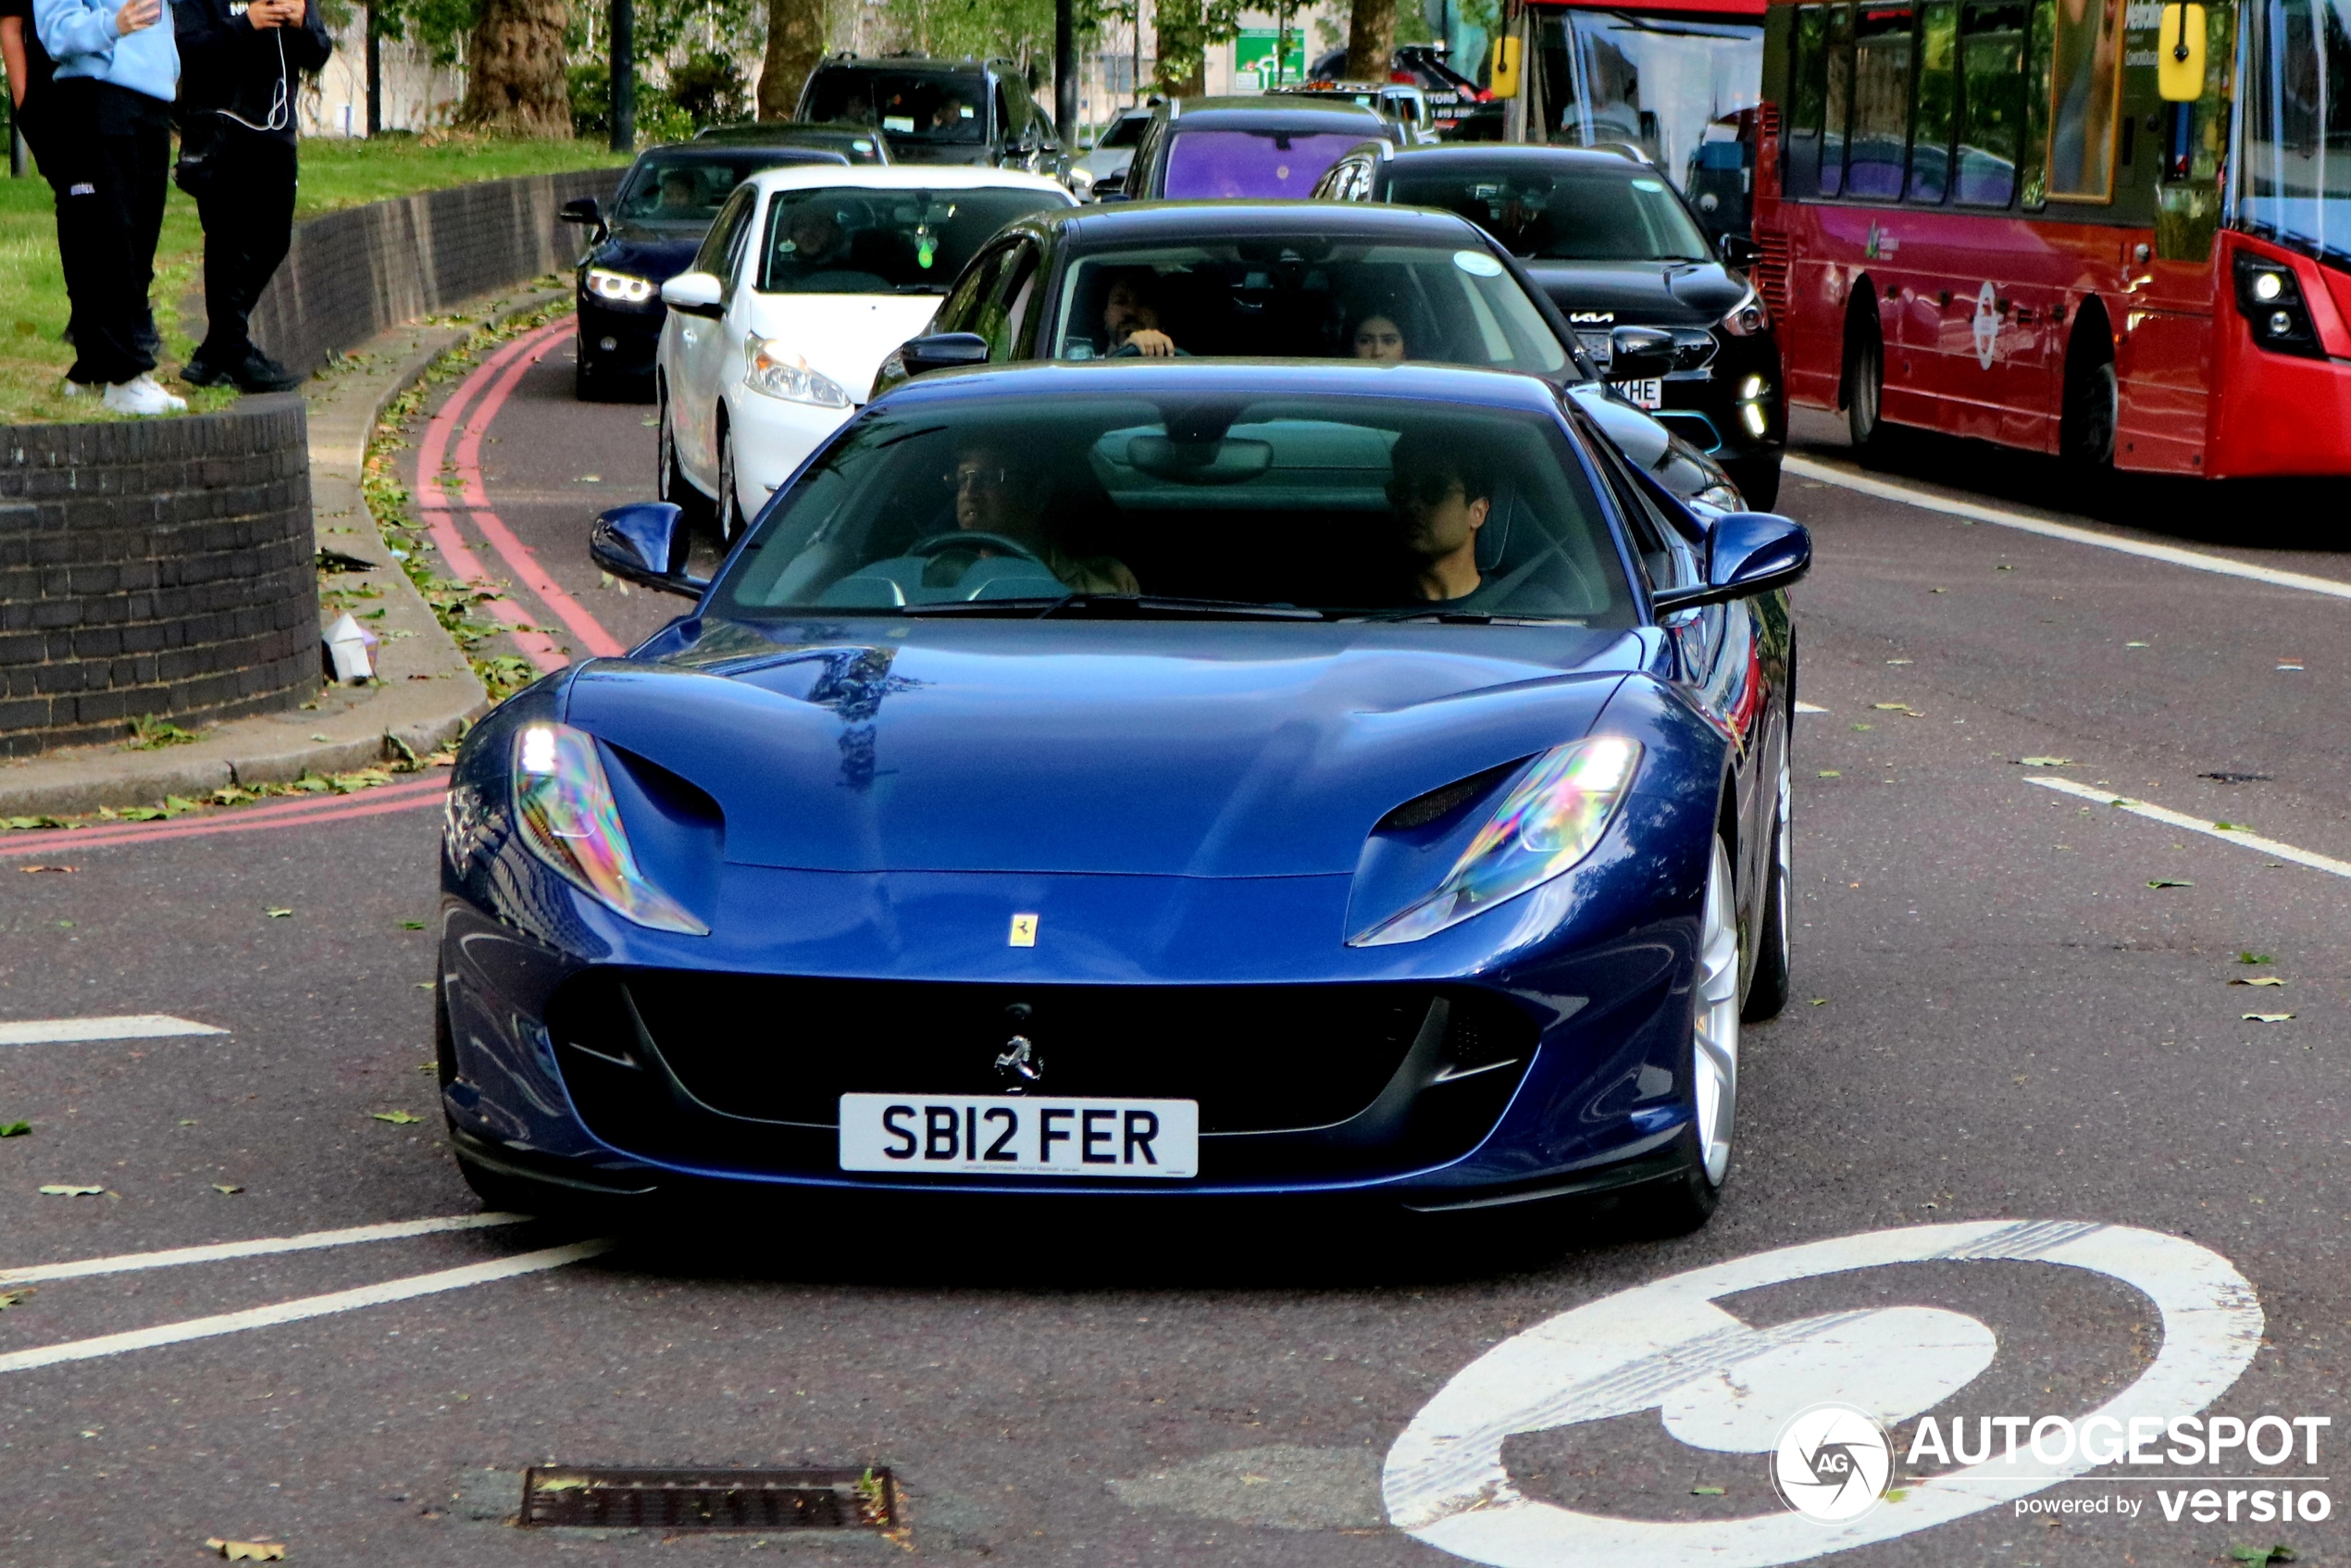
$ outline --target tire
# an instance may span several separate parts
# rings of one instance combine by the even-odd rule
[[[1776,454],[1769,456],[1729,460],[1723,463],[1750,510],[1768,512],[1775,505],[1781,483],[1781,457]]]
[[[1858,312],[1848,318],[1846,352],[1845,380],[1848,430],[1854,451],[1866,456],[1883,454],[1889,444],[1887,427],[1882,417],[1884,380],[1884,344],[1875,315]]]
[[[1760,1022],[1779,1015],[1789,997],[1791,970],[1788,903],[1791,877],[1790,779],[1789,746],[1784,741],[1760,918],[1746,1002],[1740,1014],[1742,1023]]]
[[[1741,960],[1732,864],[1727,845],[1716,837],[1702,914],[1693,1008],[1691,1073],[1693,1116],[1680,1141],[1688,1160],[1680,1174],[1627,1191],[1617,1209],[1633,1234],[1649,1237],[1683,1236],[1704,1226],[1715,1212],[1728,1171],[1735,1109]]]
[[[657,454],[656,493],[659,500],[678,505],[688,525],[705,523],[711,515],[711,504],[684,474],[678,459],[669,403],[665,388],[657,392]]]
[[[2065,405],[2061,421],[2060,442],[2064,460],[2084,477],[2102,475],[2112,467],[2119,415],[2119,385],[2112,358],[2094,345],[2084,350],[2084,355],[2096,355],[2077,365],[2073,355],[2069,355]]]
[[[584,339],[576,337],[574,392],[576,401],[588,402],[603,401],[605,397],[604,380],[591,368],[589,358],[589,346]]]
[[[718,473],[719,493],[714,507],[715,530],[722,551],[731,549],[743,532],[746,523],[740,504],[735,460],[730,430],[722,423],[718,438]]]

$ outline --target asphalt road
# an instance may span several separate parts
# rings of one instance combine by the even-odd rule
[[[1821,1548],[1755,1545],[1787,1525],[1760,1454],[1690,1444],[1711,1411],[1858,1396],[1893,1378],[1937,1417],[2084,1415],[2146,1379],[2185,1377],[2176,1413],[2327,1418],[2315,1463],[2119,1466],[2034,1493],[2094,1511],[2020,1516],[2012,1501],[1936,1524],[1921,1490],[1878,1510],[1892,1537],[1840,1555],[1850,1564],[2197,1564],[2283,1542],[2318,1564],[2351,1558],[2345,1521],[2165,1520],[2157,1494],[2194,1476],[2316,1475],[2290,1489],[2351,1503],[2334,1463],[2351,1438],[2351,1281],[2343,1239],[2351,1211],[2351,959],[2344,941],[2346,877],[2264,846],[2351,861],[2351,657],[2339,598],[1919,507],[1792,474],[1783,503],[1816,531],[1816,570],[1797,592],[1804,700],[1797,749],[1796,998],[1783,1019],[1746,1034],[1735,1176],[1710,1227],[1673,1243],[1623,1243],[1553,1213],[1471,1226],[1337,1226],[1275,1209],[1172,1226],[1156,1211],[767,1213],[566,1262],[569,1235],[537,1225],[449,1230],[9,1285],[40,1265],[478,1213],[437,1138],[427,982],[438,817],[431,787],[100,836],[0,836],[0,1022],[162,1014],[226,1033],[0,1045],[1,1162],[0,1337],[0,1564],[65,1568],[189,1562],[209,1537],[283,1542],[299,1563],[628,1563],[771,1552],[883,1562],[902,1549],[865,1536],[603,1537],[509,1527],[526,1464],[887,1464],[899,1477],[914,1555],[1045,1563],[1437,1564],[1459,1559],[1388,1527],[1379,1475],[1399,1436],[1476,1427],[1536,1512],[1517,1562],[1791,1562]],[[512,588],[517,653],[541,662],[649,633],[678,604],[601,583],[583,549],[594,507],[651,493],[650,408],[572,403],[567,338],[517,371],[478,445],[479,491],[445,520],[485,575]],[[1717,1305],[1756,1329],[1856,1312],[1848,1352],[1767,1376],[1600,1411],[1587,1388],[1537,1420],[1511,1411],[1640,1348],[1578,1319],[1543,1352],[1413,1427],[1455,1374],[1553,1316],[1696,1269],[1864,1234],[1881,1241],[1725,1275]],[[1925,442],[1871,480],[2351,584],[2351,556],[2258,497],[2142,489],[2075,515],[2034,462]],[[1941,1227],[2004,1220],[2103,1223],[1968,1256]],[[304,1301],[316,1312],[168,1344],[167,1325]],[[418,1277],[512,1258],[537,1267],[399,1300]],[[1805,421],[1798,446],[1814,464],[1849,468],[1830,426]],[[1671,1524],[1629,1547],[1575,1515]],[[2103,803],[2113,793],[2153,803],[2194,827]]]

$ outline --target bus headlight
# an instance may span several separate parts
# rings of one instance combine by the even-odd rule
[[[2256,342],[2265,349],[2313,357],[2324,355],[2291,263],[2240,250],[2234,257],[2235,294],[2240,312],[2247,321]]]

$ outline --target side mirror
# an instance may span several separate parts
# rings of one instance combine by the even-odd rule
[[[1124,172],[1101,176],[1093,181],[1091,191],[1092,199],[1099,202],[1126,199],[1125,190],[1127,175]]]
[[[1718,243],[1718,248],[1724,265],[1735,269],[1748,269],[1762,259],[1762,246],[1748,236],[1733,233],[1724,233]]]
[[[1787,517],[1763,513],[1728,513],[1714,518],[1708,534],[1708,583],[1704,586],[1664,591],[1652,595],[1653,609],[1660,616],[1758,595],[1788,587],[1807,574],[1811,557],[1809,530]]]
[[[603,227],[604,222],[598,199],[590,195],[566,201],[559,209],[558,219],[563,222]]]
[[[2203,5],[2168,3],[2162,6],[2157,56],[2159,97],[2166,102],[2194,102],[2203,95],[2206,69],[2207,16]]]
[[[628,504],[603,512],[594,522],[589,544],[591,559],[602,569],[615,577],[658,591],[698,599],[709,588],[709,580],[688,576],[683,568],[691,536],[683,522],[681,509],[674,504],[654,502]]]
[[[967,332],[948,332],[928,335],[909,341],[898,352],[906,374],[910,377],[942,369],[987,364],[990,349],[985,338]]]
[[[661,288],[661,297],[668,308],[684,314],[713,317],[718,317],[723,312],[723,284],[717,277],[708,272],[690,270],[674,276],[664,282]]]
[[[1660,329],[1642,327],[1617,327],[1611,335],[1611,361],[1604,372],[1610,380],[1642,380],[1664,376],[1673,369],[1677,353],[1672,332]]]

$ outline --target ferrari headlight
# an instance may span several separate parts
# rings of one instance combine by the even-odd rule
[[[748,389],[777,398],[825,407],[846,408],[853,402],[847,391],[827,377],[809,367],[804,357],[787,349],[779,341],[755,338],[749,344],[745,384]]]
[[[1721,327],[1734,336],[1745,337],[1762,333],[1769,326],[1769,316],[1758,292],[1750,285],[1743,297],[1721,320]]]
[[[1558,877],[1586,857],[1597,846],[1625,795],[1642,753],[1638,742],[1616,737],[1598,737],[1562,746],[1544,755],[1498,806],[1432,894],[1349,940],[1350,947],[1390,945],[1422,940]]]
[[[526,726],[516,738],[513,769],[513,790],[521,837],[535,854],[572,884],[623,917],[652,929],[707,936],[709,927],[653,885],[640,870],[621,824],[607,776],[591,736],[562,724],[540,723]]]
[[[603,299],[626,304],[642,304],[653,298],[657,286],[649,279],[610,269],[591,268],[586,275],[587,287],[591,293]]]

